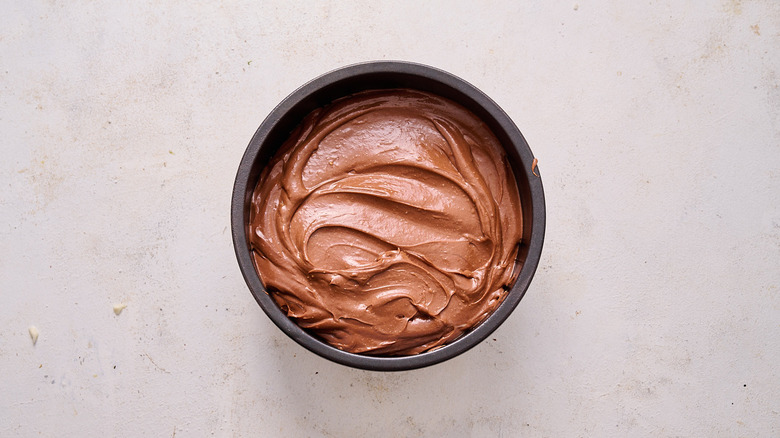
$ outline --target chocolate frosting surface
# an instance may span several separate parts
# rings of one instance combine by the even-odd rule
[[[502,302],[520,267],[516,259],[522,231],[521,205],[516,182],[502,146],[486,125],[467,109],[436,95],[412,90],[382,90],[365,92],[341,99],[308,115],[266,167],[253,194],[249,233],[256,268],[264,285],[279,306],[302,327],[336,347],[354,353],[385,355],[408,355],[427,351],[450,342],[482,321]]]

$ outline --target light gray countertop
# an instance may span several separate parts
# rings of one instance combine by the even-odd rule
[[[759,0],[680,2],[287,2],[1,2],[0,28],[0,436],[331,436],[564,437],[587,436],[779,436],[780,428],[780,2]],[[346,64],[375,59],[412,60],[445,69],[484,90],[516,121],[538,159],[547,198],[547,237],[539,270],[525,298],[506,323],[480,346],[446,363],[411,372],[375,373],[335,365],[306,351],[278,330],[255,303],[235,262],[229,226],[230,195],[237,165],[256,127],[280,100],[307,80]],[[27,330],[32,325],[40,334],[34,346]],[[118,316],[112,308],[116,303],[128,305]]]

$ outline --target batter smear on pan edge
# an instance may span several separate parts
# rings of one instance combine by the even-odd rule
[[[337,101],[308,115],[265,169],[254,192],[249,228],[250,242],[257,271],[271,297],[298,325],[338,348],[350,352],[377,355],[412,355],[433,349],[456,339],[490,315],[505,298],[519,268],[515,266],[522,230],[521,204],[516,182],[500,142],[483,122],[462,106],[433,94],[410,90],[380,90],[360,93]]]

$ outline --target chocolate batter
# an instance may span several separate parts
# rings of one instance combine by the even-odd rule
[[[520,200],[516,183],[502,146],[484,123],[463,107],[436,95],[410,90],[383,90],[358,93],[309,114],[265,169],[254,192],[249,231],[255,264],[263,283],[276,302],[296,323],[334,346],[350,352],[380,355],[409,355],[427,351],[452,341],[482,321],[503,301],[518,269],[516,261],[522,229]]]

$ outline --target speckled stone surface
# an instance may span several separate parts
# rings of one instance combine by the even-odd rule
[[[476,436],[776,436],[780,435],[780,8],[778,1],[685,2],[491,2],[473,6],[443,2],[226,2],[1,2],[0,24],[0,436],[56,436]],[[381,373],[355,370],[327,362],[301,348],[273,326],[254,301],[237,268],[229,230],[230,195],[236,168],[253,132],[277,102],[307,80],[340,66],[376,58],[421,62],[452,72],[487,92],[515,120],[537,156],[547,195],[547,238],[540,268],[524,300],[505,324],[480,346],[446,363],[411,372]]]

